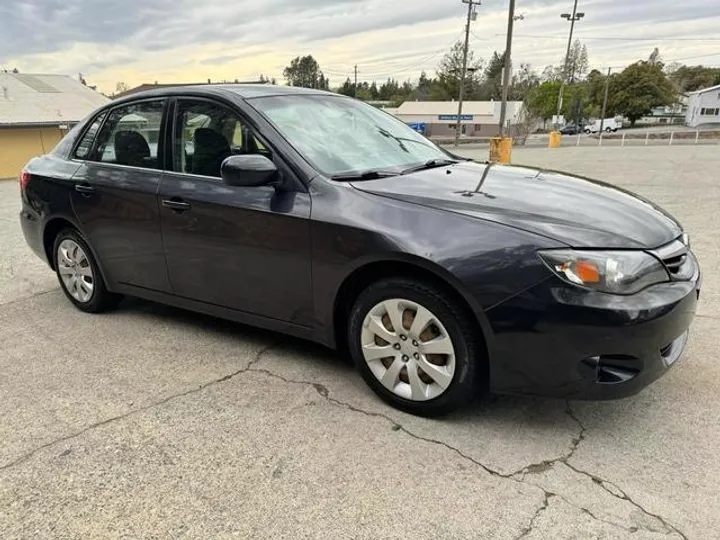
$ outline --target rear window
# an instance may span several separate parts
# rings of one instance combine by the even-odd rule
[[[65,135],[61,140],[49,153],[50,154],[58,157],[67,158],[70,154],[75,143],[85,125],[86,125],[85,120],[84,120],[73,125],[73,126]]]
[[[85,132],[75,151],[75,157],[82,159],[86,159],[90,153],[96,135],[105,117],[104,111],[102,114],[98,115]]]

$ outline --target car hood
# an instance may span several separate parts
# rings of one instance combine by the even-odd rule
[[[551,238],[573,247],[616,248],[655,248],[670,242],[682,234],[682,229],[675,219],[656,205],[634,194],[604,183],[563,173],[522,167],[464,162],[447,167],[430,169],[409,174],[373,180],[351,182],[353,187],[366,192],[466,215],[511,226]]]

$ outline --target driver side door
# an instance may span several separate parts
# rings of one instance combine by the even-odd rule
[[[163,176],[159,190],[161,227],[169,277],[174,294],[186,298],[307,327],[311,326],[312,312],[310,238],[310,197],[298,180],[297,189],[278,191],[271,186],[237,187],[225,185],[220,177],[220,164],[231,154],[259,153],[270,157],[283,175],[293,175],[292,171],[261,137],[254,134],[236,111],[225,104],[200,98],[179,99],[174,103],[172,135],[172,169]]]

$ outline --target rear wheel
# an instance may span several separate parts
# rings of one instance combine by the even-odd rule
[[[479,389],[476,384],[482,361],[474,326],[465,312],[436,287],[417,281],[397,278],[380,281],[367,288],[357,300],[350,316],[348,341],[353,359],[366,382],[385,401],[399,409],[422,416],[435,416],[447,413],[470,402]]]
[[[55,268],[61,287],[68,298],[78,309],[86,312],[97,313],[114,308],[121,297],[109,292],[107,289],[91,252],[83,238],[74,229],[65,229],[59,233],[55,240],[54,246]]]

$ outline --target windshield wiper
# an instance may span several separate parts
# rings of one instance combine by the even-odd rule
[[[459,162],[458,160],[448,159],[432,159],[420,165],[414,166],[406,169],[401,172],[402,175],[407,174],[419,171],[451,165]]]
[[[371,180],[390,177],[397,176],[397,172],[382,170],[367,170],[367,171],[347,173],[333,175],[330,179],[340,181],[363,180]]]
[[[432,148],[432,146],[423,142],[405,137],[401,137],[394,135],[388,131],[383,128],[376,126],[380,134],[386,138],[390,138],[396,141],[399,145],[402,150],[409,153],[409,151],[403,142],[409,142],[413,143],[418,144],[425,147]]]

